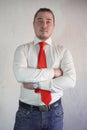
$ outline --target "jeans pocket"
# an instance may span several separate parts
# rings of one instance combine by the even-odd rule
[[[27,130],[28,126],[28,121],[30,118],[30,111],[25,109],[21,107],[20,106],[17,112],[16,111],[16,116],[15,121],[14,130]]]
[[[25,116],[25,118],[29,116],[30,115],[30,111],[25,109],[21,107],[20,106],[16,114],[17,117],[24,118]]]
[[[58,105],[55,109],[54,112],[55,116],[59,117],[63,117],[64,112],[63,111],[62,105]]]

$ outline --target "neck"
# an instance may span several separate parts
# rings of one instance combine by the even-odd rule
[[[51,45],[52,44],[52,40],[51,37],[45,40],[41,39],[40,39],[36,36],[35,35],[34,42],[35,43],[43,42],[43,41]]]

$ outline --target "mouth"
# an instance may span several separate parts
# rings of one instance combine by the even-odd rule
[[[39,30],[43,33],[47,33],[49,31],[45,30]]]

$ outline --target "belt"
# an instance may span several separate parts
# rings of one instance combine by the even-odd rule
[[[36,106],[24,103],[24,102],[19,101],[19,107],[22,107],[31,111],[35,111],[35,110],[43,112],[50,110],[56,107],[60,104],[61,104],[61,99],[59,99],[59,100],[47,106],[46,105]]]

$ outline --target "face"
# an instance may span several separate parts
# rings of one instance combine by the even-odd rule
[[[38,38],[42,40],[44,40],[48,39],[51,35],[53,31],[55,24],[54,23],[52,14],[49,12],[39,12],[37,15],[33,24],[35,33]]]

